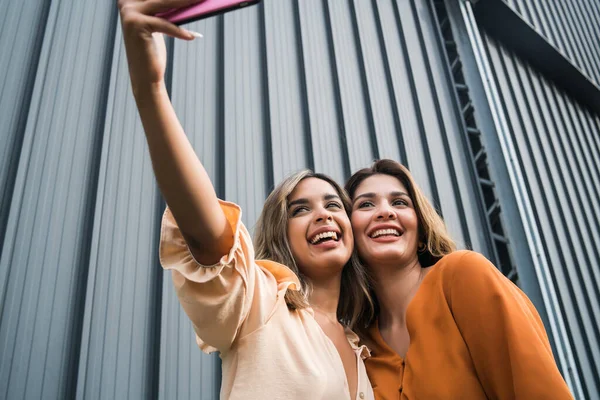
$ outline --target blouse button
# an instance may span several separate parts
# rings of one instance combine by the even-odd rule
[[[365,397],[363,392],[360,392],[359,395],[360,399],[364,399],[364,397]]]

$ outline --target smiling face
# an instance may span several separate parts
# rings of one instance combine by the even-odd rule
[[[351,221],[357,250],[362,260],[369,266],[375,266],[381,264],[408,265],[418,259],[417,252],[419,237],[419,224],[413,201],[404,185],[395,177],[384,174],[375,174],[363,180],[354,192]]]
[[[322,179],[311,177],[303,180],[299,183],[288,197],[288,215],[287,234],[292,254],[301,272],[311,279],[327,276],[333,273],[340,273],[350,258],[353,250],[353,242],[352,231],[349,220],[340,197],[332,185]]]

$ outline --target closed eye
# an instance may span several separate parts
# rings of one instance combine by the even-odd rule
[[[343,208],[341,204],[336,202],[331,202],[326,205],[326,208],[334,208],[341,209]]]
[[[392,202],[393,207],[394,206],[407,206],[409,205],[408,201],[407,201],[403,199],[397,199]]]
[[[374,206],[374,204],[370,201],[365,201],[360,203],[359,202],[358,208],[365,208]]]
[[[309,208],[305,206],[300,206],[294,209],[293,208],[291,215],[294,216],[298,215],[301,212],[310,210],[309,209]]]

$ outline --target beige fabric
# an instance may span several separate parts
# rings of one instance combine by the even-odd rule
[[[221,206],[235,234],[235,241],[229,253],[213,266],[202,266],[193,258],[169,209],[163,215],[160,246],[160,258],[163,268],[171,270],[176,291],[182,306],[192,322],[199,347],[205,352],[220,351],[223,373],[221,399],[321,399],[334,400],[351,398],[342,362],[335,347],[316,322],[312,309],[289,311],[284,298],[286,290],[299,286],[298,277],[288,268],[272,261],[256,261],[250,235],[241,221],[241,211],[237,205],[222,201]],[[359,374],[357,400],[374,399],[363,361],[369,354],[365,346],[359,347],[357,335],[348,330],[347,337],[356,354]]]

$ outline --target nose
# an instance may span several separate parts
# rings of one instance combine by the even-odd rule
[[[379,220],[391,220],[396,219],[396,215],[393,209],[390,205],[389,203],[385,202],[381,204],[375,215],[376,219]]]
[[[321,208],[316,214],[315,219],[316,222],[331,221],[333,220],[332,214],[329,210],[325,208]]]

